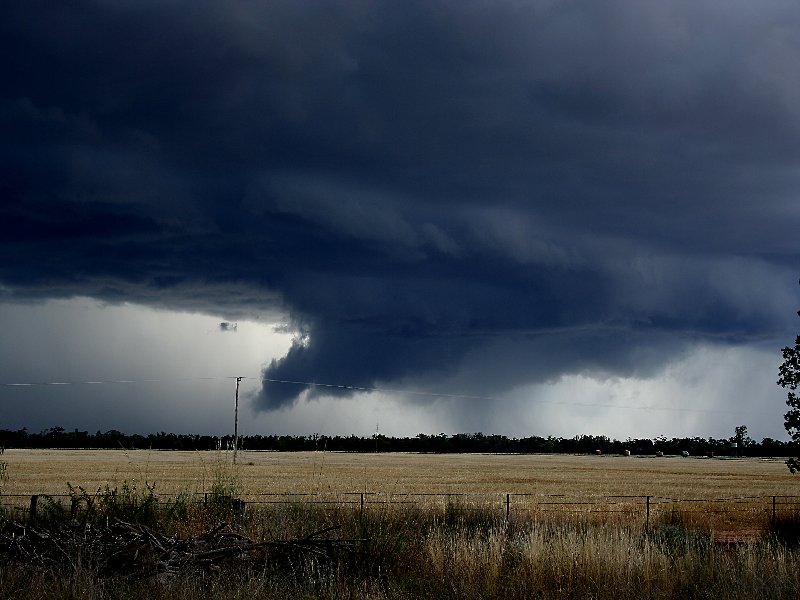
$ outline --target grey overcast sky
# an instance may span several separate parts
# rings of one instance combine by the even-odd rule
[[[0,386],[0,427],[228,433],[232,426],[233,378],[242,375],[243,433],[395,434],[481,431],[509,435],[728,436],[743,423],[754,437],[783,438],[784,393],[775,384],[781,348],[791,343],[800,326],[800,5],[793,1],[556,2],[550,1],[320,1],[100,0],[63,3],[10,0],[0,11],[0,383],[76,382],[71,385]],[[280,383],[275,380],[340,384],[370,391]]]

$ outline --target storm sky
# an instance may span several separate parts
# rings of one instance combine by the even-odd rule
[[[395,434],[479,432],[512,435],[729,436],[743,423],[754,437],[783,438],[784,392],[775,385],[781,349],[797,336],[800,292],[800,5],[791,1],[560,2],[546,1],[314,1],[104,0],[63,3],[6,1],[0,9],[0,358],[0,384],[74,382],[70,385],[0,386],[0,427],[230,433],[235,376],[243,376],[243,433]],[[311,386],[310,381],[365,389]]]

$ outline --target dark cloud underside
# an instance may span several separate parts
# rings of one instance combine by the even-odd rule
[[[274,311],[287,314],[306,337],[266,370],[267,378],[374,384],[458,376],[465,386],[496,391],[585,369],[624,372],[655,368],[693,340],[744,341],[784,335],[797,299],[800,131],[800,9],[791,2],[556,3],[546,2],[99,2],[5,4],[0,13],[0,179],[0,291],[8,298],[84,296],[222,313],[231,318]],[[266,384],[261,406],[286,407],[302,389]],[[472,379],[462,373],[466,363],[489,373]],[[515,356],[495,368],[505,350]]]

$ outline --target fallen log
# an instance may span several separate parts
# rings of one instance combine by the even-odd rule
[[[0,520],[0,564],[21,561],[34,568],[49,570],[74,568],[80,555],[82,565],[91,565],[103,576],[172,576],[189,571],[219,572],[225,566],[246,566],[272,559],[289,558],[301,555],[318,559],[332,558],[339,551],[352,552],[364,539],[320,538],[337,527],[328,527],[301,538],[280,540],[254,540],[234,530],[230,524],[224,522],[202,534],[185,538],[167,536],[146,526],[113,519],[103,527],[74,523],[70,525],[44,529],[7,520]]]

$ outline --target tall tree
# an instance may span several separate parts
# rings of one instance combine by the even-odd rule
[[[796,338],[794,347],[785,347],[782,351],[784,360],[779,369],[779,376],[778,385],[788,389],[786,402],[790,409],[784,416],[784,426],[794,441],[800,442],[800,397],[796,392],[800,382],[800,334]],[[800,469],[800,458],[790,460],[786,462],[793,474]],[[800,310],[797,315],[800,316]]]
[[[746,425],[740,425],[735,428],[735,434],[731,441],[737,442],[739,448],[744,448],[753,444],[753,440],[749,437],[747,427]]]

